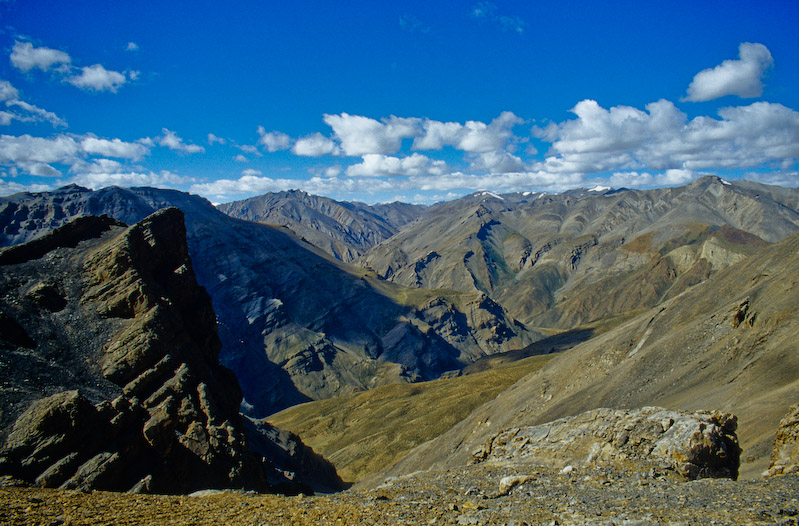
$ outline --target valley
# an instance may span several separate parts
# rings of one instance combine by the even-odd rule
[[[785,416],[799,402],[799,190],[708,176],[681,187],[641,190],[571,190],[560,194],[480,192],[430,206],[339,202],[298,191],[270,194],[218,207],[199,197],[172,190],[115,187],[94,191],[71,185],[52,192],[0,197],[3,481],[0,496],[9,511],[19,499],[34,499],[43,519],[73,496],[17,487],[18,478],[42,486],[184,494],[196,489],[242,488],[285,493],[334,491],[344,481],[355,488],[327,497],[254,497],[243,493],[188,498],[212,511],[222,498],[261,510],[242,519],[269,523],[278,507],[295,519],[338,515],[345,522],[475,520],[474,525],[524,519],[528,523],[590,524],[592,504],[614,517],[648,518],[654,525],[669,517],[662,496],[704,502],[708,516],[723,523],[788,519],[799,460],[786,453],[779,473],[788,473],[761,481],[761,473],[775,468],[774,436],[799,436]],[[91,452],[66,448],[53,452],[24,423],[48,420],[29,408],[51,406],[116,430],[144,428],[147,441],[134,447],[117,438]],[[216,476],[187,489],[145,471],[116,476],[114,451],[140,451],[143,466],[188,447],[208,462],[239,462],[237,469],[220,468]],[[507,456],[475,460],[477,451],[510,440],[503,433],[529,429],[530,437],[551,423],[577,421],[556,444],[536,457],[523,448]],[[713,475],[704,456],[683,469],[675,458],[694,458],[696,440],[669,431],[694,422],[704,431],[718,426],[726,438],[703,438],[710,456],[735,465]],[[644,445],[662,439],[647,435],[629,442],[611,421],[615,414],[591,411],[630,411],[624,433],[651,428],[644,416],[656,412],[667,444],[665,459],[650,459]],[[184,312],[170,326],[153,312],[208,301],[201,316]],[[253,476],[253,453],[266,466],[281,464],[293,486],[266,471]],[[204,392],[219,396],[226,417],[206,408]],[[723,509],[715,503],[721,493],[740,495],[740,504]],[[548,508],[523,502],[523,495],[548,495]],[[148,250],[164,250],[165,267],[136,271],[159,259]],[[689,506],[672,519],[692,521],[700,511]],[[205,447],[192,443],[200,428],[210,437]],[[186,357],[199,352],[212,361],[198,365]],[[170,461],[189,471],[193,463],[180,456]],[[141,363],[133,360],[129,345],[141,345]],[[179,446],[161,439],[176,431]],[[743,479],[688,482],[701,477]],[[570,483],[579,485],[575,498],[565,489]],[[639,500],[623,509],[615,502]],[[226,469],[241,478],[224,479]]]

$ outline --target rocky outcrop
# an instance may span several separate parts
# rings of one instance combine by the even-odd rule
[[[770,465],[768,470],[763,475],[767,477],[799,472],[799,404],[793,406],[780,422],[776,435],[774,448],[772,452]]]
[[[48,254],[52,262],[69,266],[63,308],[69,316],[63,320],[79,332],[73,340],[68,336],[58,349],[62,354],[76,353],[92,363],[78,389],[59,392],[34,402],[16,419],[0,456],[0,471],[43,486],[87,490],[93,489],[161,493],[185,493],[206,488],[246,488],[260,491],[309,492],[314,486],[337,490],[342,484],[329,464],[317,473],[304,467],[302,477],[292,470],[292,458],[316,456],[295,437],[256,428],[247,429],[238,411],[243,395],[232,372],[218,364],[220,344],[210,297],[197,283],[189,257],[182,211],[167,208],[120,232],[120,226],[100,240],[93,229],[90,242],[73,251]],[[28,290],[28,300],[50,305],[56,288],[41,282]],[[274,447],[295,451],[297,455],[283,455],[276,468],[265,448],[251,449],[249,442],[272,442]],[[36,350],[38,341],[52,340],[51,327],[27,321]],[[105,382],[105,393],[83,394],[87,388]],[[72,327],[59,327],[67,336]],[[50,243],[55,247],[64,247],[65,243]],[[24,276],[24,268],[14,270]]]
[[[473,453],[473,462],[496,461],[525,461],[568,470],[574,467],[599,463],[642,467],[674,470],[687,479],[706,478],[737,478],[740,459],[740,450],[735,432],[737,425],[736,416],[727,413],[711,412],[686,413],[651,407],[635,410],[598,409],[537,426],[510,429],[491,437],[483,447]]]

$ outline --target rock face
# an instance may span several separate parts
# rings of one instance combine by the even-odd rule
[[[211,294],[222,343],[219,360],[236,374],[246,401],[244,407],[252,417],[264,417],[286,407],[314,399],[321,399],[395,382],[433,379],[445,372],[466,366],[479,357],[501,351],[520,349],[541,336],[517,322],[478,292],[460,293],[410,290],[378,279],[374,274],[341,262],[293,235],[288,229],[235,219],[221,212],[204,199],[176,191],[145,188],[107,188],[96,191],[70,186],[49,193],[16,195],[0,199],[0,243],[31,239],[75,216],[103,213],[130,224],[161,208],[174,205],[184,211],[189,251],[199,283]]]
[[[776,434],[775,443],[771,458],[771,463],[769,469],[764,474],[766,477],[799,472],[799,405],[794,405],[781,421]]]
[[[0,305],[8,318],[15,319],[33,345],[20,346],[11,341],[0,342],[6,352],[23,366],[3,373],[16,373],[14,381],[30,385],[33,379],[44,382],[21,397],[8,396],[13,413],[18,413],[29,398],[37,398],[14,422],[0,457],[0,471],[43,486],[68,488],[161,493],[185,493],[204,488],[247,488],[262,491],[308,492],[315,486],[333,490],[341,485],[332,467],[317,457],[318,473],[308,467],[314,463],[304,458],[303,479],[291,471],[294,459],[314,456],[297,438],[246,425],[239,414],[242,394],[235,376],[217,361],[221,344],[217,336],[215,316],[208,294],[197,283],[189,256],[182,214],[177,208],[163,209],[126,230],[106,218],[84,218],[34,242],[32,247],[23,245],[0,252],[0,261],[14,261],[4,266],[2,286],[6,299],[16,291],[23,299]],[[257,452],[247,444],[268,442],[289,452],[271,462],[263,445]],[[48,267],[58,267],[55,284],[47,281]],[[60,312],[41,320],[37,317],[54,308]],[[71,365],[83,362],[82,371]],[[86,234],[81,241],[75,231]],[[66,361],[62,370],[56,362]]]
[[[286,226],[303,238],[342,261],[351,262],[372,247],[395,234],[404,226],[419,217],[425,207],[398,202],[372,206],[355,202],[340,202],[325,197],[312,195],[298,189],[284,192],[270,193],[240,201],[218,205],[219,210],[238,219]]]
[[[637,410],[617,410],[602,408],[540,425],[507,430],[491,437],[483,447],[473,453],[473,462],[502,462],[525,461],[565,470],[592,464],[637,465],[639,470],[653,467],[673,470],[687,479],[706,478],[737,478],[740,459],[740,449],[735,432],[737,424],[737,418],[729,413],[709,412],[690,413],[671,411],[654,407],[647,407]]]
[[[418,219],[391,238],[370,249],[357,263],[378,273],[383,279],[409,286],[484,292],[508,310],[510,315],[529,326],[566,329],[617,314],[653,306],[676,295],[769,244],[799,230],[799,190],[742,182],[728,183],[710,175],[680,188],[611,192],[519,193],[498,195],[481,192],[430,207]]]

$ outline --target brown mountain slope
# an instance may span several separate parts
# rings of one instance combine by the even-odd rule
[[[233,217],[250,221],[286,226],[299,236],[342,261],[351,262],[373,246],[397,233],[399,229],[417,218],[423,211],[425,207],[397,202],[372,206],[356,202],[342,202],[320,196],[312,195],[300,190],[292,190],[287,192],[271,193],[216,206],[219,210]]]
[[[796,351],[799,329],[799,235],[794,235],[718,273],[714,276],[613,329],[554,358],[546,367],[528,376],[477,410],[446,434],[415,449],[390,471],[393,475],[433,467],[461,465],[490,436],[510,427],[536,424],[599,407],[633,408],[652,404],[675,409],[717,409],[739,415],[738,435],[743,449],[742,476],[756,476],[766,467],[777,425],[790,406],[799,398],[799,355]]]
[[[564,329],[624,311],[651,307],[744,257],[767,242],[773,242],[799,230],[799,212],[794,207],[799,190],[752,184],[731,184],[716,177],[706,177],[684,187],[639,191],[623,191],[602,193],[572,192],[556,195],[479,193],[428,209],[419,220],[372,250],[358,261],[386,279],[409,286],[463,290],[481,290],[508,309],[512,316],[529,325]]]

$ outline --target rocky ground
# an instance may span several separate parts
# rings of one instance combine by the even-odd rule
[[[461,469],[421,473],[391,481],[373,490],[351,490],[334,495],[289,497],[239,492],[215,492],[198,496],[152,496],[0,486],[0,524],[19,525],[60,525],[105,524],[119,526],[139,524],[192,525],[402,525],[431,524],[522,525],[715,525],[799,525],[799,475],[788,475],[763,481],[734,481],[727,479],[706,479],[686,483],[667,471],[633,475],[618,469],[598,467],[564,473],[519,463],[512,465],[476,465]]]

